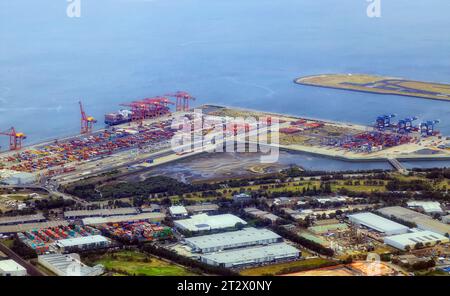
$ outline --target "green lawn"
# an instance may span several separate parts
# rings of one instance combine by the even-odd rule
[[[6,240],[1,240],[2,243],[9,248],[11,248],[13,246],[14,240],[12,239],[4,239]]]
[[[142,253],[131,251],[122,251],[115,253],[105,255],[94,263],[104,265],[107,270],[115,273],[116,274],[134,275],[157,276],[181,276],[196,275],[185,268],[159,259],[155,257],[149,256]]]

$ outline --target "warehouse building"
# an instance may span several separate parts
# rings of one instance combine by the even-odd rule
[[[233,196],[233,202],[238,203],[243,203],[251,201],[252,199],[251,195],[245,193],[241,193]]]
[[[412,209],[415,209],[424,212],[428,214],[436,214],[434,213],[440,214],[444,213],[444,212],[439,202],[431,201],[409,201],[408,203],[407,201],[407,206]]]
[[[35,215],[15,216],[11,216],[1,217],[0,220],[0,225],[12,225],[28,223],[34,223],[41,222],[46,220],[44,216],[41,214],[35,214]]]
[[[261,219],[265,220],[269,220],[270,222],[274,223],[280,219],[280,217],[266,211],[263,211],[253,207],[247,207],[249,208],[245,208],[244,211],[246,213],[252,217]]]
[[[69,222],[68,221],[60,220],[56,220],[52,221],[43,222],[35,223],[29,223],[13,225],[6,225],[0,226],[0,234],[10,234],[29,231],[36,229],[42,229],[46,228],[64,226],[68,226]]]
[[[81,262],[78,254],[51,254],[49,255],[44,255],[38,256],[38,263],[40,264],[58,276],[98,276],[104,273],[104,267],[101,265],[97,265],[93,267],[89,267]]]
[[[235,227],[237,223],[242,223],[240,224],[246,225],[247,223],[243,220],[238,217],[231,214],[226,214],[209,216],[206,214],[197,214],[199,215],[194,215],[188,219],[178,220],[174,222],[175,227],[181,230],[193,232],[216,230],[231,228]]]
[[[401,220],[416,224],[419,229],[431,231],[445,236],[450,233],[450,225],[445,224],[439,221],[435,220],[428,216],[424,214],[408,209],[398,206],[392,207],[387,207],[379,209],[378,211],[385,216],[390,217],[394,217]]]
[[[243,248],[232,250],[202,255],[199,259],[204,263],[216,266],[231,268],[243,267],[243,266],[260,264],[285,260],[290,260],[297,259],[302,254],[299,250],[285,243],[278,243],[265,246],[260,246],[247,248]]]
[[[79,237],[73,238],[60,240],[56,241],[55,246],[61,253],[73,252],[80,251],[97,249],[106,248],[111,245],[111,241],[105,237],[100,235],[94,235],[92,236]]]
[[[87,210],[82,210],[66,211],[63,216],[67,219],[79,219],[89,217],[105,217],[109,216],[130,215],[137,214],[138,212],[136,208],[130,207],[126,207],[128,208],[105,209]]]
[[[350,215],[348,215],[349,221],[357,225],[361,225],[386,235],[391,235],[407,233],[409,228],[405,226],[382,217],[371,213],[367,212],[365,213],[361,213]]]
[[[401,250],[406,250],[407,248],[414,249],[417,243],[423,246],[430,246],[434,245],[438,243],[448,243],[449,239],[442,235],[429,231],[417,231],[419,232],[414,232],[403,234],[385,237],[383,242],[386,244],[394,247]]]
[[[450,224],[450,215],[447,215],[442,217],[442,222],[448,224]]]
[[[142,213],[134,215],[124,215],[104,217],[94,217],[84,218],[82,221],[84,225],[95,225],[111,223],[134,222],[142,221],[151,222],[159,222],[165,219],[165,214],[157,212],[150,212],[146,213]]]
[[[192,205],[188,206],[185,207],[188,212],[188,213],[193,214],[210,213],[217,212],[219,208],[220,207],[216,204],[200,204],[196,205]]]
[[[183,206],[171,206],[169,209],[169,211],[170,215],[174,218],[184,218],[188,216],[188,213],[185,207]]]
[[[282,242],[282,237],[267,229],[258,229],[250,227],[241,230],[202,236],[187,238],[185,240],[186,244],[191,247],[193,252],[200,252],[202,253],[215,252],[228,249],[252,246],[255,245],[265,245],[273,243]]]
[[[1,260],[0,263],[0,276],[26,276],[27,272],[25,268],[13,260],[9,259],[7,260]]]
[[[141,207],[141,211],[144,213],[155,212],[161,212],[161,206],[157,204],[149,204],[151,205]]]

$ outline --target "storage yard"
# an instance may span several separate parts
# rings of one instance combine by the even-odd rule
[[[104,235],[110,237],[114,239],[119,239],[123,241],[134,242],[140,242],[161,240],[168,239],[174,236],[171,228],[160,224],[153,224],[146,222],[126,222],[124,223],[113,223],[103,224],[96,226]]]
[[[66,226],[61,226],[37,229],[38,228],[23,232],[18,233],[18,238],[24,243],[34,250],[35,250],[37,254],[43,254],[47,252],[55,252],[58,248],[66,245],[69,240],[74,239],[88,237],[100,234],[100,231],[89,226],[70,225]]]

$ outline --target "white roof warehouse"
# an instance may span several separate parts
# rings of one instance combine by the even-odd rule
[[[394,206],[392,207],[387,207],[379,209],[378,212],[386,216],[390,217],[392,216],[405,221],[411,222],[416,224],[419,229],[431,231],[443,235],[450,234],[450,225],[447,225],[439,221],[435,220],[428,216],[424,214],[416,212],[415,211],[398,206]]]
[[[251,264],[258,264],[282,260],[298,258],[301,255],[299,250],[285,243],[279,243],[266,246],[261,246],[246,248],[240,248],[238,249],[208,254],[201,256],[201,261],[208,264],[230,268],[243,266]]]
[[[107,247],[112,243],[106,237],[99,235],[92,235],[94,236],[89,236],[73,238],[67,239],[59,240],[54,244],[63,252],[74,250],[83,250],[101,248]]]
[[[282,240],[281,236],[267,229],[245,228],[242,230],[215,234],[195,237],[187,238],[185,240],[187,244],[191,247],[194,252],[201,252],[203,253],[214,252],[227,249],[257,245],[269,244],[283,241]]]
[[[351,222],[358,225],[362,225],[366,227],[387,235],[403,234],[408,232],[409,228],[405,226],[382,217],[368,212],[366,213],[360,213],[347,216]]]
[[[238,217],[231,214],[226,214],[209,216],[205,214],[197,214],[199,215],[194,215],[188,219],[185,219],[174,221],[174,225],[179,229],[194,232],[213,230],[221,229],[225,229],[233,227],[238,223],[247,224],[246,222]]]
[[[384,239],[384,243],[399,249],[404,250],[408,247],[411,249],[415,248],[416,244],[421,243],[423,246],[434,245],[439,242],[440,243],[448,243],[449,239],[442,235],[429,231],[419,231],[415,232],[397,235],[385,237]]]

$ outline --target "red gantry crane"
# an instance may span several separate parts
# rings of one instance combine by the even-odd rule
[[[120,104],[121,106],[130,107],[132,112],[131,117],[131,121],[133,122],[137,122],[139,126],[142,126],[147,112],[147,107],[145,103],[137,101],[129,103],[124,103]]]
[[[189,111],[190,107],[189,106],[189,100],[195,100],[195,97],[192,96],[188,93],[184,91],[177,91],[176,93],[168,94],[165,96],[171,97],[175,97],[176,99],[176,111],[185,111],[185,112]]]
[[[26,139],[26,135],[24,133],[18,132],[17,133],[13,126],[8,131],[4,132],[0,132],[0,135],[4,135],[9,136],[10,139],[9,144],[10,150],[20,150],[22,147],[22,140]]]
[[[91,116],[87,116],[83,108],[82,102],[80,100],[79,102],[81,117],[81,134],[84,134],[91,133],[93,129],[93,125],[98,121],[93,117]]]

